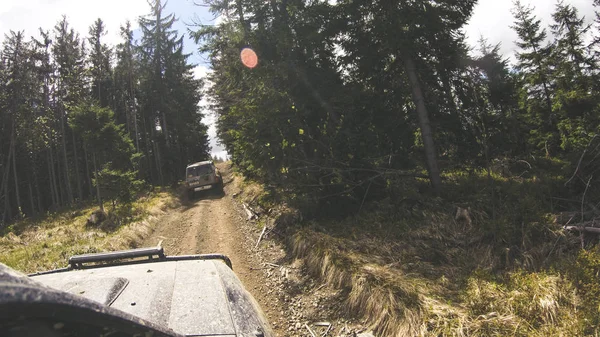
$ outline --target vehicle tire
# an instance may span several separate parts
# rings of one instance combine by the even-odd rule
[[[192,200],[194,196],[194,191],[190,189],[190,190],[187,191],[187,194],[188,200]]]

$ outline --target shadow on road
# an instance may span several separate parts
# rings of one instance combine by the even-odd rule
[[[185,211],[196,206],[203,200],[215,200],[220,199],[226,196],[226,193],[223,191],[210,190],[206,191],[196,192],[191,195],[184,195],[181,199],[181,203],[184,208],[183,210]]]

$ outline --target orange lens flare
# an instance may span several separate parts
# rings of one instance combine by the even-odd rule
[[[244,65],[245,66],[251,69],[255,68],[258,64],[258,57],[257,55],[252,49],[248,48],[244,48],[241,52],[240,57],[241,55],[241,60]]]

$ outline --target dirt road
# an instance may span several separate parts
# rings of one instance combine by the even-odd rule
[[[227,165],[220,164],[220,168],[225,186],[223,195],[215,192],[199,194],[192,199],[184,202],[181,208],[172,211],[165,215],[156,226],[154,233],[143,242],[143,246],[154,246],[161,241],[167,255],[175,255],[217,253],[225,254],[231,259],[234,271],[259,303],[270,321],[275,322],[283,320],[279,300],[268,288],[263,271],[260,267],[261,263],[253,253],[254,230],[243,220],[238,206],[232,198],[236,188],[232,182],[233,177]]]

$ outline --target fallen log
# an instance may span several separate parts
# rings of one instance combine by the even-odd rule
[[[582,232],[598,234],[600,234],[600,228],[594,227],[574,226],[567,226],[566,225],[565,230]]]

